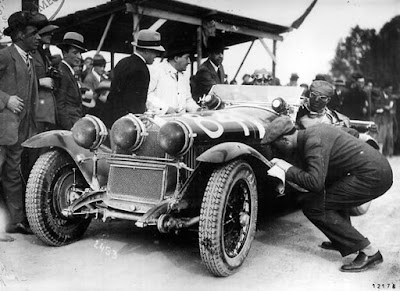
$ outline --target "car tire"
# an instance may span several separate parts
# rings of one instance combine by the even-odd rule
[[[67,207],[74,181],[77,187],[83,189],[88,186],[79,170],[73,170],[77,167],[70,156],[64,152],[57,150],[53,150],[41,155],[36,162],[33,167],[28,180],[26,194],[26,209],[28,221],[33,232],[45,243],[52,246],[59,246],[71,243],[79,239],[84,233],[92,220],[79,217],[67,218],[62,215],[61,211]]]
[[[242,160],[236,160],[214,170],[209,180],[206,188],[201,206],[199,228],[199,245],[201,257],[208,270],[214,275],[220,277],[228,276],[234,273],[242,264],[246,258],[250,249],[256,230],[256,225],[258,205],[256,178],[253,170],[249,164]]]

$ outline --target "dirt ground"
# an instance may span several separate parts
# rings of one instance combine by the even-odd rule
[[[201,261],[197,243],[196,233],[188,233],[179,236],[159,234],[155,231],[136,228],[132,222],[92,222],[83,239],[73,244],[61,247],[48,247],[34,236],[14,235],[16,239],[13,243],[0,243],[0,290],[189,290],[284,290],[316,290],[365,291],[379,289],[400,290],[400,157],[394,157],[390,159],[394,174],[394,185],[386,194],[374,201],[367,215],[353,218],[353,224],[379,248],[384,258],[384,263],[363,273],[343,273],[338,270],[343,262],[351,262],[355,254],[343,259],[338,252],[323,250],[317,246],[326,238],[304,216],[300,210],[285,211],[281,210],[261,216],[256,237],[246,261],[237,273],[227,278],[216,278],[210,275]]]

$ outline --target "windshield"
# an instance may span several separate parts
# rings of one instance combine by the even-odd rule
[[[280,97],[284,99],[288,104],[298,106],[300,105],[301,97],[302,91],[303,93],[303,88],[299,87],[289,86],[263,86],[241,85],[233,85],[217,84],[219,85],[214,85],[210,91],[210,94],[215,94],[220,97],[223,101],[227,102],[236,103],[251,103],[266,104],[270,105],[272,101],[276,98]]]

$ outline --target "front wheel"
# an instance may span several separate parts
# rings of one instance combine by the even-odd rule
[[[77,167],[71,157],[67,154],[58,150],[54,150],[46,153],[40,156],[33,167],[28,180],[26,194],[26,207],[27,217],[32,230],[42,241],[49,245],[58,246],[70,243],[80,238],[84,233],[90,223],[90,219],[80,218],[67,218],[62,215],[62,210],[68,207],[71,203],[78,195],[77,190],[82,189],[88,185],[78,169],[74,170]]]
[[[246,162],[242,160],[237,160],[227,164],[220,168],[214,170],[208,182],[204,195],[201,207],[199,229],[199,244],[201,257],[207,268],[213,275],[221,277],[233,274],[242,264],[247,256],[255,235],[258,205],[256,180],[255,175],[250,165]]]

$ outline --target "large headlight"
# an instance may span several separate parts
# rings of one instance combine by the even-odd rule
[[[95,116],[91,115],[87,115],[77,121],[73,126],[71,130],[72,132],[73,138],[78,145],[82,147],[87,149],[94,150],[98,148],[103,143],[106,138],[108,134],[107,129],[104,123],[100,119]]]
[[[160,129],[158,136],[159,144],[162,149],[167,153],[172,156],[179,156],[183,155],[190,149],[193,144],[194,139],[194,135],[190,127],[181,121],[176,120],[174,121],[170,121],[163,125]]]
[[[272,102],[272,107],[274,110],[275,111],[280,114],[286,114],[288,110],[288,107],[286,102],[283,98],[279,97],[277,98],[275,98]]]
[[[111,129],[111,139],[114,144],[119,148],[125,151],[135,151],[140,147],[144,140],[147,134],[145,126],[141,120],[131,113],[122,117],[114,122]]]

